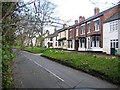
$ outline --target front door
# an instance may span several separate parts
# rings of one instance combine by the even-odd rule
[[[79,40],[75,40],[75,50],[78,50],[79,42]]]

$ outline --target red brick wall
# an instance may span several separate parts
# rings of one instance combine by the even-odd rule
[[[120,11],[120,3],[119,5],[113,8],[106,13],[104,15],[104,20],[106,20],[117,12]]]

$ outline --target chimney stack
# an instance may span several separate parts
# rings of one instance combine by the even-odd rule
[[[84,16],[80,16],[79,19],[79,23],[85,20],[85,17]]]
[[[99,13],[100,9],[97,7],[95,7],[94,10],[94,15],[97,15]]]
[[[78,20],[75,20],[75,24],[78,24]]]
[[[67,24],[63,24],[63,28],[66,28],[67,26]]]

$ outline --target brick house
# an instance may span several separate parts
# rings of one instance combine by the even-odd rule
[[[103,50],[103,22],[104,22],[113,15],[119,11],[120,4],[119,6],[119,4],[102,12],[99,12],[99,8],[95,8],[94,10],[94,14],[93,16],[86,19],[84,17],[80,16],[79,19],[79,24],[76,20],[75,25],[70,26],[68,30],[68,50],[72,50],[85,51],[97,51],[102,52]]]

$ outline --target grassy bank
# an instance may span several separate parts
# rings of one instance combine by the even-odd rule
[[[47,51],[47,48],[35,47],[31,48],[33,47],[25,47],[24,50],[29,52],[36,53],[43,53],[46,49]]]
[[[109,81],[116,84],[120,84],[120,61],[118,61],[115,57],[109,58],[99,58],[95,55],[81,54],[77,52],[65,52],[62,50],[49,49],[37,47],[32,48],[30,47],[25,47],[24,51],[25,50],[33,53],[44,53],[41,55],[50,59],[63,64],[79,70],[81,70],[88,73],[101,78]]]
[[[82,55],[76,52],[65,52],[61,50],[58,50],[51,49],[47,50],[41,55],[44,56],[50,59],[54,60],[58,62],[66,65],[76,69],[81,70],[90,74],[94,75],[103,79],[105,79],[111,82],[118,84],[120,84],[120,61],[118,61],[115,57],[109,58],[99,58],[94,55],[90,55],[82,54]]]

